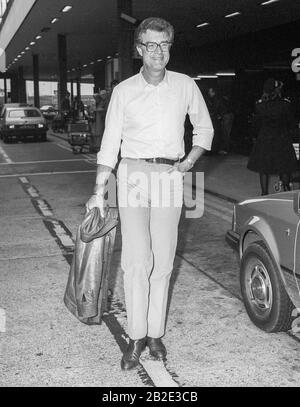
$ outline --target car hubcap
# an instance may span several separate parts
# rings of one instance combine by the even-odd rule
[[[264,317],[270,313],[271,311],[273,299],[272,286],[270,278],[266,268],[262,262],[256,261],[256,263],[251,265],[248,269],[247,276],[247,295],[251,306],[255,312]]]

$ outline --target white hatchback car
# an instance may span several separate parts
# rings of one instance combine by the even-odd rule
[[[12,139],[23,140],[30,138],[38,139],[42,141],[47,141],[47,125],[45,119],[38,108],[27,106],[21,106],[5,105],[1,112],[0,121],[0,136],[4,142],[10,142]]]

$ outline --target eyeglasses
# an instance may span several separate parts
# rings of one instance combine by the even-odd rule
[[[172,42],[164,41],[159,44],[155,42],[148,42],[144,43],[140,42],[140,44],[145,46],[147,51],[149,52],[153,52],[157,50],[157,49],[159,46],[162,52],[168,52],[172,44]]]

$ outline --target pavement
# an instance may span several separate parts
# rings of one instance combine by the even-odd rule
[[[208,213],[215,214],[222,208],[222,217],[181,222],[178,247],[171,284],[168,323],[168,333],[165,338],[169,356],[166,365],[151,361],[147,355],[143,355],[142,368],[135,372],[120,372],[121,351],[126,345],[126,316],[120,269],[120,236],[117,232],[111,279],[115,297],[111,311],[100,326],[87,326],[80,323],[67,311],[62,301],[70,264],[73,241],[86,199],[89,195],[94,178],[95,154],[89,153],[84,155],[91,164],[90,173],[76,174],[76,188],[71,174],[50,177],[45,175],[11,178],[0,178],[1,199],[0,238],[0,279],[1,289],[0,308],[6,309],[6,327],[0,314],[0,387],[57,387],[138,387],[165,386],[169,387],[212,386],[300,386],[299,343],[285,334],[265,334],[249,322],[238,292],[237,262],[232,250],[225,244],[224,236],[230,225],[232,202],[260,195],[258,175],[247,170],[247,157],[234,154],[223,156],[203,156],[194,169],[203,173],[205,189],[211,196],[225,198],[219,201],[207,198]],[[54,133],[58,144],[62,143],[61,154],[66,151],[67,134]],[[3,145],[7,154],[16,154],[14,145]],[[32,153],[33,144],[22,147],[22,154]],[[54,143],[48,143],[47,150],[50,155],[55,147]],[[212,235],[207,239],[209,226]],[[226,275],[229,282],[225,284]]]

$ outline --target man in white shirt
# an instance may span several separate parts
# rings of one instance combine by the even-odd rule
[[[114,88],[107,113],[104,133],[100,151],[97,156],[97,173],[94,193],[86,205],[88,211],[95,206],[99,207],[103,214],[105,186],[111,172],[117,162],[120,145],[122,159],[118,168],[118,200],[121,224],[122,242],[121,266],[124,272],[124,286],[128,325],[129,345],[121,360],[121,368],[125,370],[131,369],[138,365],[141,352],[148,346],[151,355],[156,358],[165,359],[167,352],[161,338],[164,334],[169,283],[176,251],[178,228],[182,205],[184,173],[190,170],[198,159],[206,150],[210,150],[213,136],[213,129],[209,114],[200,90],[192,79],[186,75],[166,70],[174,37],[174,30],[171,24],[161,18],[148,18],[141,23],[135,32],[135,43],[137,50],[143,61],[141,72],[120,83]],[[185,159],[181,161],[184,156],[184,123],[187,112],[193,127],[193,147]]]

